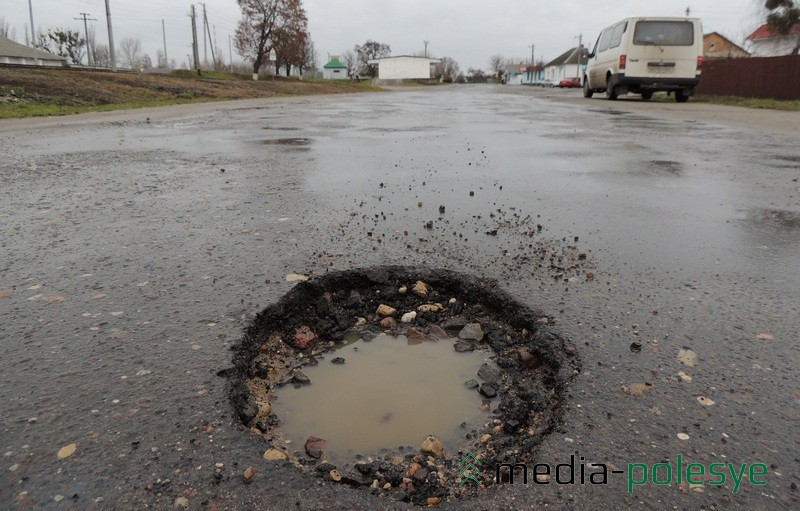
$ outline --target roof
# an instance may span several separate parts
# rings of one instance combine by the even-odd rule
[[[578,61],[577,50],[577,46],[568,50],[545,65],[547,67],[562,65],[568,65],[570,64],[577,65]],[[588,49],[584,47],[582,52],[581,61],[582,64],[588,64]]]
[[[323,66],[324,69],[346,69],[346,67],[343,63],[342,64],[338,58],[332,58],[328,63]]]
[[[29,47],[11,40],[4,37],[0,36],[0,57],[33,58],[44,60],[56,60],[64,62],[68,59],[61,56],[37,49]]]
[[[374,59],[368,61],[369,64],[378,64],[382,60],[389,60],[402,58],[415,59],[420,59],[427,60],[431,63],[440,63],[442,59],[435,58],[425,57],[406,55],[399,55],[397,56],[393,56],[385,57]]]
[[[781,34],[773,30],[769,25],[765,23],[759,27],[751,34],[745,40],[757,40],[770,39],[776,37],[784,37],[785,35],[792,36],[797,35],[800,31],[800,22],[791,27],[788,34]]]

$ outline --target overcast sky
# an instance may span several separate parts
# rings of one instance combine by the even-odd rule
[[[464,71],[470,67],[487,69],[490,55],[500,54],[506,57],[530,58],[530,44],[535,44],[536,58],[552,59],[577,44],[577,36],[582,33],[585,44],[592,46],[601,29],[624,17],[651,15],[684,15],[688,4],[692,15],[702,18],[705,33],[717,31],[740,43],[763,19],[760,0],[706,0],[699,2],[608,0],[600,2],[585,0],[534,1],[526,0],[304,0],[312,38],[322,61],[368,39],[373,39],[390,45],[393,55],[412,54],[423,50],[423,41],[429,40],[428,55],[454,57]],[[126,37],[140,37],[144,50],[155,60],[156,49],[162,47],[161,19],[166,23],[168,57],[183,65],[191,51],[191,23],[187,15],[191,4],[188,0],[110,0],[115,43]],[[95,27],[99,41],[107,42],[105,0],[32,0],[35,26],[45,31],[53,27],[67,27],[83,31],[83,22],[73,19],[84,11],[98,20],[90,23]],[[235,0],[206,0],[209,23],[216,32],[217,43],[228,63],[228,36],[233,34],[239,13]],[[28,0],[0,0],[0,14],[16,31],[16,41],[25,42],[25,26],[29,23]],[[201,60],[203,56],[202,38],[199,32]]]

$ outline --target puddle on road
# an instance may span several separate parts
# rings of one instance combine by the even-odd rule
[[[269,145],[274,145],[297,146],[306,146],[310,145],[310,139],[306,138],[294,137],[296,138],[286,138],[272,139],[264,140],[262,144]]]
[[[324,453],[333,461],[353,460],[356,454],[368,455],[391,447],[416,446],[428,435],[434,435],[448,448],[458,447],[470,430],[481,425],[488,412],[480,410],[482,398],[476,389],[468,389],[464,383],[477,378],[476,373],[482,364],[487,362],[488,354],[478,350],[467,353],[455,353],[452,346],[457,339],[412,343],[404,336],[395,337],[383,334],[368,342],[361,340],[328,353],[316,366],[302,368],[312,383],[308,385],[286,385],[275,392],[277,398],[273,403],[273,411],[281,421],[284,436],[293,442],[290,450],[302,451],[306,438],[313,436],[326,439]],[[345,358],[344,363],[331,363],[338,358]]]

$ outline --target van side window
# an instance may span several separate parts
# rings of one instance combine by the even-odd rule
[[[622,37],[627,27],[627,22],[617,24],[614,28],[610,43],[610,48],[614,48],[618,47],[621,43]]]
[[[599,45],[599,52],[602,52],[608,49],[612,34],[612,29],[608,28],[601,35]]]

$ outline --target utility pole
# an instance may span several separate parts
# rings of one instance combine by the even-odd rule
[[[580,83],[582,81],[581,76],[581,71],[582,49],[582,34],[579,34],[578,39],[579,37],[579,42],[577,50],[577,79]]]
[[[203,30],[203,37],[204,47],[203,62],[206,63],[207,61],[207,45],[206,32],[207,31]],[[207,27],[207,20],[206,7],[205,3],[199,2],[203,7],[203,19],[204,27]]]
[[[200,76],[199,59],[199,53],[197,37],[196,26],[196,16],[195,7],[192,3],[191,10],[191,25],[192,23],[193,48],[194,66],[199,77]]]
[[[211,35],[211,33],[206,14],[206,7],[203,3],[204,19],[205,28],[204,37],[204,45],[205,43],[205,38],[206,32],[208,35],[208,40],[210,44],[211,48],[212,60],[212,67],[216,67],[216,60],[213,42]],[[207,62],[207,57],[204,57],[206,60]]]
[[[169,62],[167,54],[166,34],[165,29],[165,22],[163,18],[162,21],[162,32],[164,51],[164,67],[168,69],[169,65],[168,62]]]
[[[689,17],[690,15],[690,8],[688,5],[685,12],[686,12],[686,17]]]
[[[424,42],[424,57],[428,58],[428,46],[429,42],[430,41],[426,40]]]
[[[230,70],[232,72],[233,72],[233,68],[232,51],[231,37],[229,34],[228,36],[229,50]]]
[[[88,31],[88,26],[87,21],[89,20],[94,21],[98,21],[93,18],[89,18],[90,14],[81,12],[83,13],[79,13],[81,17],[73,19],[78,20],[83,20],[84,24],[85,32],[85,36],[87,51],[87,65],[90,66],[92,65],[92,60],[91,49],[89,44]]]
[[[33,17],[32,0],[28,0],[29,5],[29,9],[31,33],[31,46],[36,49],[37,45]]]
[[[105,0],[106,11],[109,41],[109,46],[111,65],[111,70],[116,71],[115,49],[114,46],[112,26],[111,16],[109,4],[109,0]]]
[[[531,68],[530,83],[532,86],[534,82],[535,64],[535,46],[532,42],[531,47]]]

